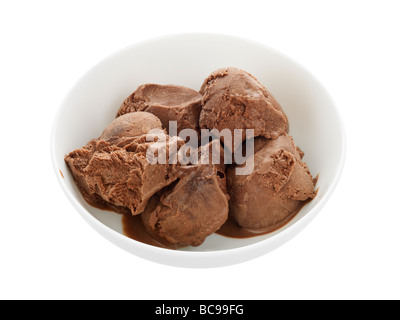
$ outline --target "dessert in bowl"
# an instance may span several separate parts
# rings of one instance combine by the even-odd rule
[[[241,262],[262,255],[282,244],[300,231],[318,213],[337,183],[344,161],[345,144],[343,127],[335,105],[326,90],[310,73],[290,58],[265,46],[243,39],[229,36],[209,34],[183,34],[154,39],[124,49],[100,62],[83,76],[67,95],[58,113],[54,126],[52,141],[53,162],[62,187],[71,201],[81,214],[96,230],[123,249],[150,260],[166,264],[191,267],[212,267]],[[123,158],[123,151],[129,156],[150,142],[140,140],[135,130],[123,130],[124,142],[118,140],[119,131],[109,127],[111,122],[131,123],[129,119],[135,112],[146,116],[139,123],[150,123],[148,129],[162,129],[177,146],[181,143],[164,125],[169,120],[178,120],[177,133],[197,126],[195,118],[199,118],[198,129],[213,128],[254,129],[255,173],[265,161],[271,163],[263,166],[265,175],[274,183],[264,189],[254,188],[232,174],[239,165],[227,164],[227,168],[188,164],[183,165],[175,172],[168,163],[164,171],[150,169],[148,176],[155,180],[139,198],[110,197],[108,192],[101,192],[98,181],[86,189],[86,195],[94,194],[112,205],[101,208],[90,202],[80,186],[86,185],[71,168],[80,169],[67,156],[91,142],[86,163],[97,164],[104,169],[91,171],[91,178],[99,178],[114,195],[126,194],[130,189],[116,191],[114,183],[119,184],[110,177],[112,162],[102,162],[106,154],[113,160],[113,151]],[[228,79],[238,71],[246,73],[270,93],[262,93],[270,99],[265,104],[271,109],[264,115],[259,104],[232,93],[228,99],[240,108],[247,109],[249,116],[241,109],[242,117],[233,117],[228,105],[217,105],[225,95],[219,96],[222,91],[231,92],[235,82]],[[242,235],[237,237],[223,226],[229,216],[247,231],[261,230],[256,236]],[[131,220],[145,222],[145,232],[135,240],[131,238],[127,224]],[[182,103],[171,101],[160,104],[161,90],[186,97]],[[291,198],[291,208],[285,216],[275,210],[282,202],[271,203],[270,199],[281,199]],[[192,206],[204,217],[183,232],[179,224],[187,227]],[[187,186],[202,185],[203,194],[212,195],[218,205],[211,205],[212,201],[194,201],[206,198]],[[177,219],[177,208],[188,202],[190,198],[197,206],[189,205]],[[213,225],[203,228],[213,215],[205,218],[204,214],[219,211]],[[116,212],[127,207],[134,218]],[[293,183],[295,176],[306,183],[308,189],[304,193],[304,184]],[[145,240],[148,236],[165,247],[153,245]],[[274,212],[275,218],[262,218],[263,212]],[[132,168],[128,168],[121,179],[125,179]],[[268,196],[269,189],[280,197]],[[243,196],[246,192],[253,195],[251,200]],[[159,212],[169,219],[157,219]],[[167,106],[175,104],[180,106],[172,110]],[[236,92],[246,89],[241,88],[238,80]],[[155,178],[162,171],[163,180]],[[171,237],[171,232],[180,235],[175,237]],[[221,145],[228,143],[221,138]],[[203,181],[215,181],[209,185]],[[243,79],[251,84],[253,80]],[[220,179],[227,180],[221,185]],[[187,237],[188,233],[196,236]]]

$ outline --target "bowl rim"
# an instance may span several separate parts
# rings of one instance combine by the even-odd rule
[[[315,77],[312,73],[297,61],[278,50],[256,41],[234,35],[219,33],[188,32],[184,33],[177,33],[160,36],[140,41],[125,47],[103,58],[88,69],[78,78],[65,95],[58,107],[52,126],[50,144],[52,165],[60,185],[65,194],[75,208],[86,221],[98,232],[112,242],[122,244],[121,248],[134,253],[127,247],[138,249],[137,255],[148,260],[166,265],[190,267],[219,267],[247,261],[267,253],[291,239],[305,227],[317,214],[329,199],[336,188],[342,174],[345,162],[347,150],[346,134],[343,119],[336,103],[321,81]],[[107,226],[97,219],[81,205],[69,189],[59,171],[57,164],[57,156],[55,152],[57,127],[67,98],[84,77],[103,63],[117,55],[129,50],[155,42],[165,40],[169,38],[194,37],[204,38],[208,37],[227,38],[234,41],[238,41],[270,51],[283,57],[307,74],[325,91],[327,98],[331,100],[331,104],[338,119],[340,134],[337,139],[340,140],[341,152],[339,163],[334,174],[334,179],[323,196],[315,206],[304,216],[293,224],[271,237],[255,243],[236,248],[208,251],[192,251],[173,250],[152,246],[132,239]],[[228,260],[220,259],[219,263],[207,263],[204,258],[217,258],[229,258]],[[144,251],[149,252],[151,257],[139,253]],[[270,245],[270,250],[259,250]],[[246,252],[252,252],[251,257]],[[168,256],[167,260],[161,259]],[[156,254],[158,259],[154,258]]]

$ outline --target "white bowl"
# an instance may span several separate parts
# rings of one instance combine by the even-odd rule
[[[345,154],[345,137],[343,125],[334,103],[326,90],[312,74],[290,58],[279,52],[263,45],[247,40],[231,36],[212,34],[181,34],[162,37],[132,45],[108,57],[93,67],[78,81],[65,98],[56,117],[52,134],[52,157],[55,171],[63,190],[83,218],[97,231],[118,246],[138,256],[163,264],[185,267],[215,267],[239,263],[267,253],[291,239],[311,221],[323,207],[336,186],[344,164]],[[289,134],[293,136],[297,145],[305,152],[305,159],[313,176],[320,174],[317,186],[319,191],[315,199],[306,205],[295,218],[282,228],[270,234],[246,239],[234,239],[212,234],[200,247],[191,247],[180,250],[168,250],[140,243],[125,236],[122,232],[121,215],[91,207],[82,198],[64,161],[64,156],[71,151],[84,145],[91,139],[99,136],[104,128],[112,121],[123,100],[141,84],[148,83],[171,84],[183,85],[198,90],[206,77],[216,69],[229,66],[238,67],[251,73],[277,98],[289,118],[290,128]]]

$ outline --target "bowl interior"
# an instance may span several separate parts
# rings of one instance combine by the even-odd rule
[[[317,206],[326,197],[340,172],[343,161],[344,147],[343,128],[332,99],[318,81],[306,70],[291,59],[280,53],[267,47],[240,38],[218,35],[189,34],[165,37],[140,43],[120,51],[97,64],[81,78],[68,94],[62,104],[54,124],[53,139],[53,161],[61,184],[82,215],[91,215],[107,227],[122,234],[121,216],[115,213],[99,210],[88,205],[82,198],[73,181],[72,177],[63,160],[67,153],[86,144],[91,139],[99,136],[103,130],[113,119],[122,101],[140,85],[146,83],[173,84],[186,86],[198,90],[206,77],[214,70],[222,67],[235,66],[250,72],[275,96],[288,116],[290,124],[290,132],[296,143],[305,153],[305,161],[308,165],[313,176],[319,174],[317,197],[305,206],[295,218],[284,227],[270,234],[247,239],[233,239],[215,235],[208,237],[202,246],[182,249],[182,251],[214,251],[239,248],[263,241],[287,230],[309,215],[315,215]],[[60,169],[63,175],[61,179]]]

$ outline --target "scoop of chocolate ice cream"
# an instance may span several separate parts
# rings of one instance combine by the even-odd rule
[[[211,164],[202,164],[182,166],[178,168],[180,178],[175,183],[164,189],[151,199],[148,205],[142,215],[142,221],[148,233],[159,242],[172,248],[178,248],[188,246],[197,246],[203,243],[206,237],[210,235],[220,228],[227,219],[228,215],[228,198],[226,186],[226,181],[223,164],[215,165]],[[205,146],[201,148],[209,148],[209,146]]]
[[[268,90],[250,74],[237,68],[229,67],[231,68],[219,69],[212,73],[204,82],[200,90],[203,95],[202,104],[203,105],[199,122],[200,128],[216,129],[220,131],[228,129],[233,133],[233,129],[254,129],[254,137],[261,136],[274,139],[288,130],[288,121],[286,116],[279,104]],[[245,131],[242,131],[242,142],[245,138]],[[221,142],[225,138],[221,135]]]
[[[137,112],[133,113],[129,113],[117,118],[108,125],[104,130],[102,134],[99,139],[102,140],[108,141],[113,138],[117,138],[118,139],[122,138],[135,137],[143,135],[153,129],[162,129],[162,125],[160,119],[154,115],[150,113],[146,112]]]
[[[201,103],[202,95],[198,92],[192,89],[186,87],[174,85],[145,84],[138,87],[136,91],[129,96],[122,104],[117,114],[117,117],[127,113],[138,111],[144,111],[149,112],[157,116],[161,121],[164,129],[169,129],[169,121],[177,121],[177,133],[186,128],[198,130],[198,125],[201,108]]]
[[[285,133],[275,140],[269,140],[262,138],[256,138],[255,154],[246,160],[254,160],[254,171],[248,175],[236,175],[235,168],[227,168],[227,181],[230,198],[230,214],[241,227],[259,229],[264,229],[263,231],[273,230],[281,226],[298,211],[306,200],[314,198],[316,193],[315,188],[316,179],[313,179],[307,166],[302,160],[303,153],[296,147],[292,138]]]
[[[156,116],[142,112],[128,115],[115,120],[106,129],[100,138],[92,140],[85,146],[72,152],[65,157],[65,161],[70,169],[76,183],[84,198],[91,204],[109,207],[117,211],[124,212],[128,210],[134,215],[142,212],[151,196],[177,179],[175,165],[168,164],[169,147],[177,148],[184,143],[176,137],[172,138],[165,134],[166,142],[163,147],[157,148],[157,152],[164,153],[167,160],[164,164],[149,164],[147,150],[159,142],[147,141],[148,137],[142,133],[149,130],[160,128],[160,122],[155,120]]]

